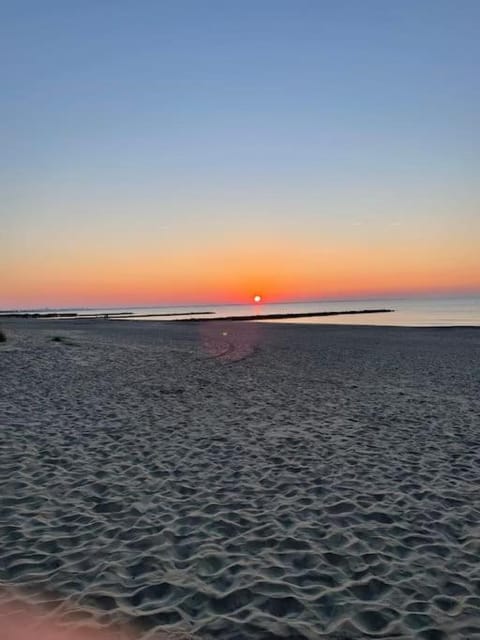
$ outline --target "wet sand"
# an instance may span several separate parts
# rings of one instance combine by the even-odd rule
[[[201,639],[248,640],[343,638],[421,638],[427,640],[480,637],[480,330],[293,325],[258,323],[179,323],[84,320],[3,320],[7,341],[0,348],[0,605],[8,604],[12,588],[74,627],[88,620],[105,627],[123,621],[134,622],[141,637],[152,638],[157,629]]]

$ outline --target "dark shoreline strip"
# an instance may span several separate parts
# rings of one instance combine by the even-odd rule
[[[134,319],[153,317],[176,316],[210,315],[216,313],[213,311],[196,311],[192,312],[188,312],[176,313],[171,312],[167,313],[163,313],[143,314],[133,315],[126,318],[127,320]],[[117,319],[113,316],[112,317],[113,319]],[[104,317],[103,315],[99,317]]]
[[[9,313],[0,313],[0,318],[27,318],[31,319],[44,318],[83,319],[129,319],[153,317],[176,316],[205,315],[216,313],[212,311],[196,311],[189,312],[140,314],[136,315],[132,312],[116,312],[94,314],[90,314],[43,312]]]
[[[353,310],[341,311],[319,312],[297,313],[285,313],[242,316],[235,316],[208,318],[190,318],[173,320],[172,322],[202,322],[225,321],[240,321],[263,320],[286,319],[312,317],[334,316],[343,315],[365,314],[393,312],[393,309],[369,309],[367,310]]]
[[[0,318],[35,318],[74,318],[78,317],[78,313],[66,313],[44,312],[2,312],[0,314]]]

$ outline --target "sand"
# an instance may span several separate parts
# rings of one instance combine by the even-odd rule
[[[0,604],[10,602],[13,589],[72,627],[85,623],[104,626],[132,620],[140,637],[151,638],[160,630],[201,639],[243,640],[345,638],[480,638],[480,329],[430,329],[230,323],[170,324],[163,322],[14,320],[2,322],[8,342],[0,346]]]

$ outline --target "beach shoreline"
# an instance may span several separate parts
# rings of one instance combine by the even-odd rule
[[[0,480],[2,488],[0,581],[6,587],[27,592],[33,603],[49,603],[73,627],[84,614],[106,627],[125,621],[139,625],[141,637],[161,630],[200,639],[250,640],[336,637],[475,638],[480,632],[480,599],[478,529],[480,518],[478,432],[480,335],[476,327],[410,327],[259,322],[131,322],[97,319],[59,320],[6,319],[0,324],[7,338],[0,346]],[[0,593],[0,608],[9,604],[7,591]]]

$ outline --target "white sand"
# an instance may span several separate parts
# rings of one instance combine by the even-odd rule
[[[46,602],[72,624],[93,610],[99,623],[134,618],[145,637],[152,628],[183,631],[201,639],[243,640],[345,638],[480,638],[480,330],[204,323],[199,325],[131,322],[14,320],[2,322],[9,341],[0,347],[0,578],[4,587],[16,587],[35,602]],[[51,342],[54,335],[66,337],[70,343]]]

